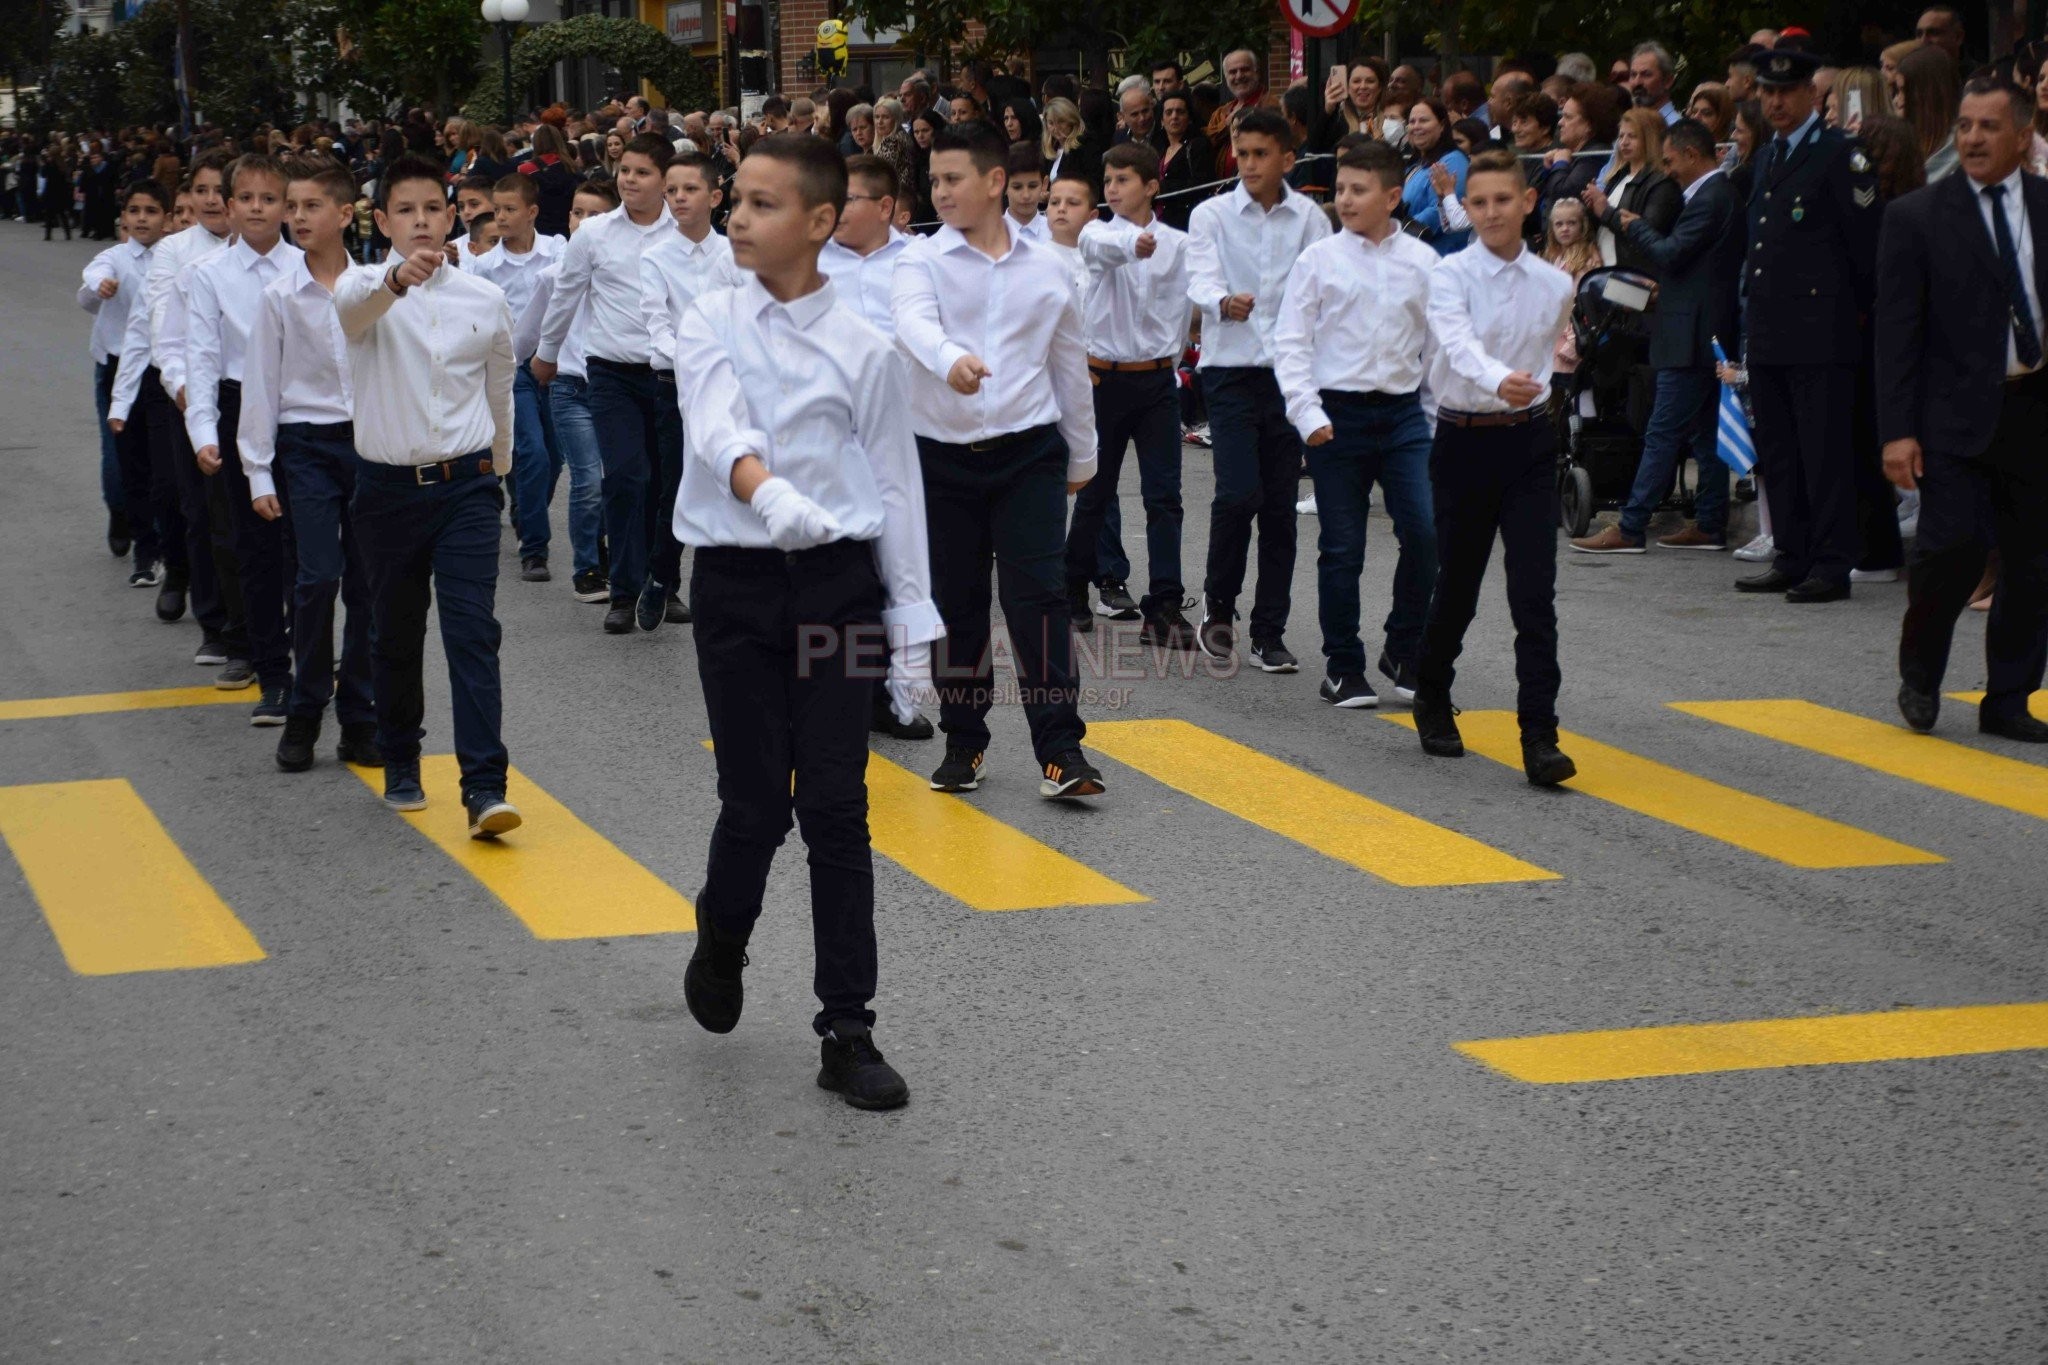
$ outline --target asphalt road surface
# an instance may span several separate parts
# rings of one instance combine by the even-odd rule
[[[492,852],[468,847],[448,780],[423,816],[399,818],[332,757],[332,723],[312,773],[281,775],[246,703],[162,706],[208,684],[192,622],[161,626],[103,545],[85,323],[72,294],[91,247],[0,224],[0,507],[0,1166],[0,1360],[102,1362],[2035,1362],[2048,1358],[2048,927],[2048,766],[1950,704],[1937,739],[1902,740],[1890,702],[1902,586],[1859,586],[1851,603],[1800,608],[1736,595],[1727,556],[1562,557],[1563,717],[1585,776],[1550,793],[1482,754],[1431,761],[1387,710],[1339,714],[1316,700],[1313,520],[1303,517],[1290,642],[1312,665],[1298,676],[1178,674],[1102,678],[1085,713],[1111,792],[1085,809],[1041,801],[1020,713],[998,707],[988,786],[968,799],[921,790],[939,746],[877,741],[874,798],[883,975],[877,1038],[914,1087],[908,1110],[864,1115],[815,1088],[806,878],[794,839],[776,865],[737,1033],[714,1038],[688,1019],[679,990],[716,794],[688,628],[612,639],[565,583],[522,584],[508,533],[499,590],[508,741],[528,826]],[[1493,734],[1514,696],[1505,600],[1490,583],[1456,691],[1469,736]],[[1210,460],[1188,451],[1186,562],[1203,562]],[[1374,516],[1366,618],[1385,612],[1393,537]],[[1951,687],[1981,686],[1981,614],[1961,626]],[[448,749],[446,677],[430,643],[428,752]]]

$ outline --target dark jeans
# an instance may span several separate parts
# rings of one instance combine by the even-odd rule
[[[1180,607],[1184,592],[1181,574],[1182,501],[1181,496],[1181,450],[1174,379],[1170,369],[1147,373],[1097,372],[1093,393],[1098,436],[1098,466],[1094,478],[1077,494],[1066,542],[1066,580],[1068,592],[1082,592],[1100,577],[1105,510],[1115,504],[1126,447],[1135,441],[1146,524],[1149,587],[1140,604],[1145,613]]]
[[[1620,516],[1620,531],[1632,539],[1643,540],[1653,512],[1673,487],[1674,472],[1689,450],[1698,472],[1695,520],[1702,533],[1725,538],[1728,515],[1729,473],[1717,450],[1719,381],[1712,367],[1695,368],[1661,368],[1655,371],[1655,397],[1645,433],[1643,450],[1630,497]]]
[[[1399,545],[1390,612],[1385,621],[1386,651],[1398,665],[1415,661],[1438,569],[1438,548],[1429,467],[1432,434],[1417,396],[1324,391],[1320,397],[1334,431],[1330,442],[1306,449],[1318,507],[1318,604],[1328,676],[1365,673],[1367,656],[1360,638],[1360,580],[1365,560],[1370,490],[1380,485]]]
[[[926,502],[933,592],[948,634],[934,645],[935,680],[941,701],[940,724],[951,744],[985,750],[990,737],[985,718],[994,700],[991,644],[991,565],[1013,649],[1021,697],[1037,758],[1042,764],[1080,743],[1086,730],[1078,714],[1072,638],[1064,587],[1065,472],[1068,452],[1055,427],[1030,430],[991,450],[918,439]]]
[[[226,638],[231,628],[213,536],[206,477],[198,470],[179,409],[164,391],[158,370],[153,366],[144,373],[138,405],[149,428],[152,475],[152,501],[157,505],[164,536],[164,553],[169,582],[187,585],[192,615],[207,636]],[[246,649],[245,631],[237,620],[233,625],[242,649]],[[174,536],[165,522],[167,509],[178,530]]]
[[[611,597],[614,603],[634,601],[649,581],[679,591],[681,547],[672,535],[673,505],[681,473],[682,431],[675,383],[659,378],[650,366],[620,364],[592,357],[587,362],[588,402],[602,457],[605,527],[610,549]]]
[[[1434,691],[1450,691],[1465,632],[1472,621],[1496,534],[1502,543],[1507,596],[1514,627],[1519,720],[1525,730],[1556,727],[1556,701],[1561,682],[1554,597],[1558,519],[1554,427],[1541,416],[1513,426],[1459,427],[1440,417],[1430,461],[1441,569],[1425,627],[1417,672],[1419,684]]]
[[[1852,411],[1856,388],[1853,365],[1753,366],[1749,370],[1759,474],[1768,489],[1776,550],[1775,569],[1796,579],[1815,577],[1831,582],[1845,582],[1858,557]]]
[[[1121,516],[1119,503],[1112,498],[1105,506],[1101,533],[1098,539],[1098,562],[1097,583],[1127,583],[1131,572],[1131,566],[1121,542]]]
[[[106,489],[107,469],[102,462],[103,493],[111,509],[124,511],[128,519],[135,567],[141,570],[164,558],[157,509],[152,497],[152,475],[148,424],[140,411],[133,411],[121,434],[114,434],[106,424],[119,361],[107,360],[95,366],[95,397],[103,445],[112,442],[115,466],[113,492]]]
[[[883,598],[870,543],[841,541],[798,553],[725,547],[700,548],[693,558],[690,593],[698,667],[716,759],[720,804],[697,913],[718,937],[746,942],[759,916],[771,861],[795,820],[808,850],[815,960],[814,989],[821,1006],[813,1025],[821,1036],[836,1022],[872,1024],[877,975],[873,880],[865,779],[870,701],[885,667],[881,623]]]
[[[1249,632],[1254,641],[1277,639],[1283,634],[1290,610],[1290,590],[1296,550],[1296,504],[1303,445],[1286,417],[1284,401],[1271,370],[1263,367],[1215,367],[1201,373],[1210,420],[1215,481],[1204,591],[1220,615],[1233,615],[1246,572],[1254,523],[1258,532],[1257,582]]]
[[[100,477],[103,502],[111,513],[126,513],[126,503],[115,436],[106,423],[118,360],[96,360],[94,367],[94,394],[100,450]]]
[[[423,661],[427,613],[436,592],[441,636],[450,676],[454,743],[461,770],[463,797],[505,790],[509,759],[501,737],[502,695],[498,654],[502,631],[494,615],[500,518],[505,502],[498,477],[482,474],[421,486],[411,468],[359,461],[350,512],[369,582],[373,628],[372,657],[379,744],[388,765],[418,762],[424,712]],[[460,458],[467,463],[490,458],[487,450]]]
[[[289,510],[297,551],[292,601],[292,639],[294,667],[290,715],[318,719],[332,696],[337,718],[343,726],[375,722],[371,660],[372,632],[370,595],[349,508],[355,490],[358,459],[352,445],[352,425],[292,423],[278,427],[274,471],[279,494]],[[334,619],[337,594],[345,609],[339,675],[335,669]]]
[[[563,462],[555,437],[547,394],[536,383],[527,364],[521,363],[516,371],[514,390],[514,458],[511,476],[516,503],[520,559],[548,559],[551,532],[548,511]]]
[[[240,384],[223,382],[218,392],[221,467],[210,479],[209,495],[225,504],[243,608],[249,660],[262,687],[289,686],[292,675],[291,625],[290,612],[296,558],[289,519],[266,520],[254,511],[249,483],[239,460],[236,436],[240,405]]]

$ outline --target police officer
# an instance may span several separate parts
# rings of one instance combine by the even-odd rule
[[[1772,568],[1735,584],[1744,593],[1782,593],[1790,603],[1846,600],[1858,553],[1853,422],[1857,366],[1864,361],[1861,328],[1874,294],[1875,248],[1881,216],[1874,170],[1857,140],[1822,124],[1812,78],[1821,61],[1809,52],[1776,50],[1760,57],[1757,74],[1765,118],[1776,134],[1760,154],[1748,211],[1750,243],[1742,275],[1747,298],[1747,351],[1760,471],[1769,492],[1777,552]]]

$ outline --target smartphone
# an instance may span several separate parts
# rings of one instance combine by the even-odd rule
[[[1863,115],[1863,91],[1853,88],[1846,91],[1844,122],[1845,126],[1852,130],[1859,128]]]

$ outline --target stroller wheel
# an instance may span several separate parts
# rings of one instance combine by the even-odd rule
[[[1569,537],[1578,538],[1587,534],[1594,512],[1593,484],[1590,472],[1576,465],[1570,465],[1560,471],[1560,522]]]

